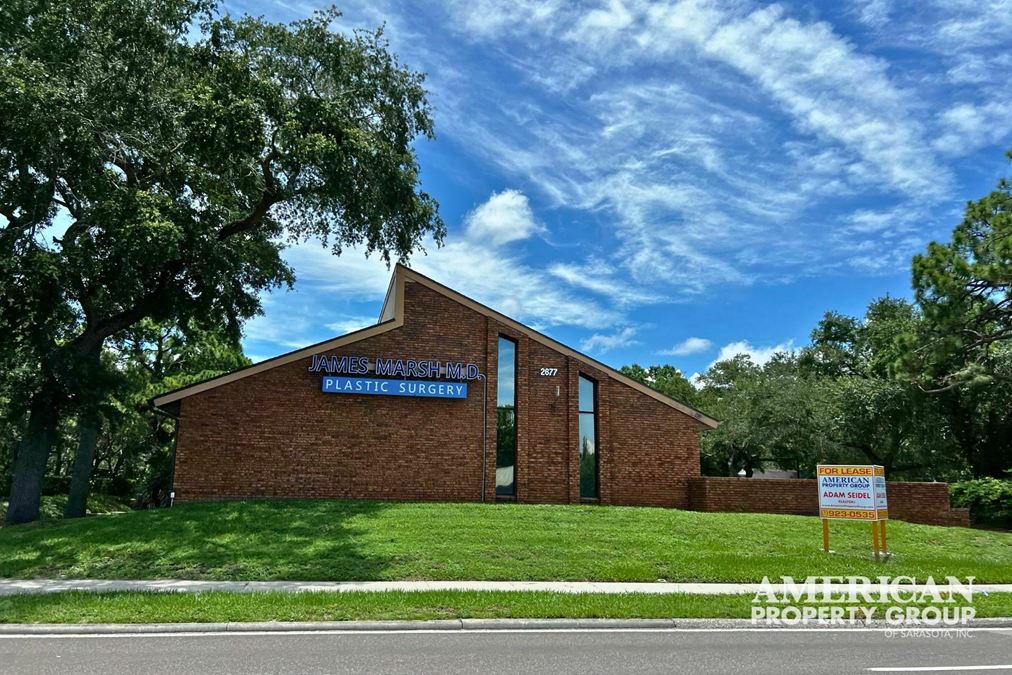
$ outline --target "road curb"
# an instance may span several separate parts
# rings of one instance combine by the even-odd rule
[[[0,624],[0,635],[60,635],[214,633],[233,633],[359,631],[483,631],[506,630],[629,630],[688,629],[705,630],[728,629],[791,630],[821,628],[853,629],[936,630],[956,630],[964,628],[1012,628],[1012,617],[975,619],[964,626],[931,626],[911,624],[893,625],[880,621],[833,626],[820,626],[816,624],[790,626],[756,625],[749,619],[465,619],[418,621],[369,621],[182,623],[139,624]]]
[[[526,581],[478,581],[474,580],[444,581],[222,581],[165,579],[148,580],[100,579],[0,579],[0,596],[69,592],[166,592],[189,593],[216,592],[250,593],[269,592],[380,592],[455,591],[544,592],[575,594],[630,594],[751,595],[761,591],[784,592],[784,584],[776,583],[765,586],[759,583],[634,582]],[[974,592],[1012,593],[1012,584],[973,583]],[[844,591],[850,588],[847,583],[830,584],[829,590]],[[926,587],[917,583],[903,586],[912,590]],[[822,584],[816,584],[815,589],[821,593],[827,588]],[[879,588],[873,583],[873,591]]]

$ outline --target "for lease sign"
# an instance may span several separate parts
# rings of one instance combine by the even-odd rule
[[[884,520],[888,519],[888,509],[886,491],[886,482],[884,472],[884,467],[880,466],[874,466],[875,472],[874,478],[876,506],[877,516],[879,520]]]
[[[884,470],[882,466],[868,465],[819,465],[817,471],[820,517],[826,519],[860,520],[873,521],[887,518],[886,493]]]

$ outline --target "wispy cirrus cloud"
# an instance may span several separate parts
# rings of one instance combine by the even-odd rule
[[[452,238],[442,246],[427,240],[424,253],[416,253],[409,262],[411,267],[495,309],[537,327],[572,326],[599,330],[623,319],[623,312],[607,303],[580,293],[586,288],[577,282],[560,284],[557,276],[525,263],[514,246],[534,236],[540,229],[523,194],[510,190],[493,193],[464,217],[463,236]],[[339,257],[314,240],[294,246],[285,252],[285,258],[296,270],[299,280],[297,293],[277,292],[265,298],[266,315],[251,320],[244,329],[247,340],[290,348],[297,348],[329,336],[320,334],[322,330],[342,334],[376,322],[370,315],[344,313],[337,317],[321,311],[335,295],[347,302],[377,305],[385,296],[391,270],[378,256],[366,257],[360,247],[347,247]]]
[[[604,297],[619,308],[626,308],[638,305],[656,303],[664,300],[663,296],[648,291],[628,282],[613,266],[601,258],[591,257],[579,262],[565,263],[554,263],[548,267],[548,273],[575,288],[585,290],[596,295]]]
[[[893,204],[939,198],[951,186],[952,175],[937,153],[924,151],[938,131],[908,79],[897,80],[888,61],[861,48],[826,21],[795,18],[785,5],[760,6],[745,2],[651,2],[611,0],[587,5],[547,5],[534,17],[518,11],[504,16],[496,3],[460,3],[449,13],[465,27],[478,20],[483,29],[467,32],[467,39],[486,45],[508,45],[519,75],[533,86],[520,127],[508,101],[497,110],[472,110],[450,115],[449,123],[481,156],[527,181],[558,207],[579,209],[609,220],[616,243],[609,261],[639,287],[672,295],[697,294],[722,284],[747,284],[792,273],[810,274],[826,265],[841,271],[851,258],[837,255],[870,237],[846,228],[845,212],[811,218],[812,209],[823,199],[847,200],[867,191]],[[566,94],[566,116],[549,116],[535,90],[546,96]],[[579,65],[580,78],[563,82],[553,70],[558,62]],[[902,241],[880,232],[873,241],[884,251],[894,251]],[[812,247],[810,237],[840,229],[827,245]],[[889,16],[890,6],[864,7],[872,15]],[[595,52],[584,49],[587,43],[607,46]]]
[[[634,339],[638,331],[635,327],[628,326],[611,333],[595,333],[581,343],[581,350],[593,353],[605,353],[615,349],[632,346],[639,343]]]
[[[412,261],[420,270],[538,326],[571,326],[604,340],[621,334],[636,312],[661,312],[664,304],[711,300],[717,291],[829,275],[895,275],[927,241],[946,236],[965,200],[963,168],[970,165],[978,189],[982,152],[995,154],[1012,141],[1006,74],[1012,66],[1010,1],[855,0],[842,3],[758,2],[750,0],[598,0],[574,3],[551,0],[454,0],[436,5],[409,0],[347,0],[341,30],[384,23],[393,48],[405,62],[427,71],[441,150],[454,159],[442,165],[455,190],[468,189],[446,245]],[[338,263],[308,246],[291,250],[289,259],[311,287],[360,298],[382,297],[388,275],[384,265],[352,251]],[[262,6],[303,15],[316,6],[306,1]],[[737,344],[714,330],[716,344]],[[243,0],[254,14],[262,2]]]
[[[326,328],[332,331],[337,335],[342,335],[356,331],[374,324],[378,321],[377,316],[373,315],[343,315],[330,322],[325,324]]]
[[[1002,141],[1012,136],[1012,97],[1005,91],[1000,98],[976,105],[969,103],[959,103],[944,110],[938,118],[944,130],[933,142],[933,147],[948,155],[960,155],[972,150]],[[1012,62],[1008,65],[1012,68]]]

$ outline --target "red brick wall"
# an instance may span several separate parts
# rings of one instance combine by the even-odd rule
[[[680,424],[678,418],[685,416],[658,401],[644,397],[637,392],[616,382],[605,380],[604,384],[608,395],[607,440],[606,452],[610,450],[607,465],[610,503],[621,505],[644,504],[688,509],[688,486],[691,479],[699,476],[698,435],[702,425]]]
[[[478,500],[480,493],[481,457],[482,381],[470,382],[466,400],[325,394],[320,391],[320,374],[308,372],[309,358],[283,365],[184,399],[181,408],[174,487],[179,501],[258,497],[297,497]],[[412,283],[407,286],[405,326],[333,351],[327,354],[399,358],[431,357],[446,360],[473,361],[484,369],[486,318],[441,295]]]
[[[526,340],[529,351],[526,361],[521,360],[521,370],[528,378],[526,400],[521,400],[520,438],[525,440],[525,451],[518,455],[517,477],[521,486],[521,501],[544,503],[565,503],[570,501],[570,455],[575,453],[576,443],[568,441],[570,430],[575,427],[575,412],[570,412],[569,404],[571,398],[575,403],[576,395],[570,396],[571,389],[568,383],[569,360],[563,355],[533,340]],[[558,368],[556,377],[542,377],[539,370],[543,368]],[[557,386],[559,391],[558,399],[555,393]]]
[[[482,409],[486,382],[471,380],[465,400],[322,394],[319,373],[308,373],[309,358],[279,366],[181,400],[174,486],[178,502],[239,498],[356,498],[478,501],[482,493]],[[485,498],[494,500],[496,431],[496,368],[499,334],[518,339],[516,499],[522,502],[580,502],[577,431],[577,376],[582,372],[599,382],[599,450],[601,503],[688,506],[688,478],[699,474],[698,421],[622,384],[577,359],[570,358],[428,288],[411,282],[405,285],[404,326],[326,353],[396,358],[428,358],[476,363],[487,377]],[[559,368],[556,377],[541,377],[541,367]]]
[[[758,479],[723,477],[703,477],[690,481],[689,492],[690,509],[698,511],[772,513],[818,515],[818,499],[816,481],[812,479]],[[968,509],[950,508],[947,483],[889,482],[887,488],[890,518],[925,524],[969,526]]]
[[[908,482],[889,482],[887,488],[890,517],[917,523],[947,525],[969,527],[969,510],[965,508],[953,508],[949,506],[949,491],[947,483]]]

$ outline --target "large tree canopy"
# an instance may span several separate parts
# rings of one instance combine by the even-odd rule
[[[332,10],[286,27],[251,18],[219,18],[212,0],[11,0],[0,7],[0,331],[11,338],[0,358],[35,361],[38,376],[20,392],[28,426],[15,457],[9,523],[36,518],[40,480],[57,420],[76,399],[95,398],[103,344],[145,318],[187,328],[223,329],[236,336],[242,321],[260,311],[260,292],[294,280],[280,253],[286,242],[319,238],[337,253],[353,245],[386,259],[407,257],[429,235],[440,241],[444,231],[434,199],[419,189],[419,168],[411,143],[434,132],[421,74],[400,66],[378,32],[345,35],[331,29],[339,15]]]
[[[908,366],[945,387],[957,387],[975,379],[992,378],[1001,367],[1000,362],[1004,355],[1000,343],[1012,341],[1012,181],[1002,178],[993,192],[979,200],[968,203],[963,221],[955,228],[950,243],[930,243],[926,253],[915,257],[913,263],[913,281],[918,301],[924,312],[930,329],[925,340],[909,342]]]
[[[937,394],[949,418],[951,431],[975,476],[1003,477],[1012,467],[1012,182],[1002,178],[992,193],[967,204],[964,219],[956,226],[950,242],[930,244],[926,253],[913,258],[913,285],[925,318],[920,330],[905,335],[901,363],[905,372],[919,382],[922,387]]]
[[[684,375],[675,367],[668,365],[652,365],[645,368],[635,363],[630,366],[623,366],[620,371],[625,375],[660,392],[665,395],[678,401],[691,405],[695,405],[698,392]]]
[[[822,378],[821,387],[827,396],[826,417],[823,428],[839,460],[871,462],[885,466],[888,475],[902,473],[907,476],[935,477],[943,471],[953,469],[955,452],[940,402],[907,378],[897,376],[897,366],[904,352],[903,337],[922,330],[924,320],[917,306],[904,299],[886,297],[871,301],[863,317],[850,317],[829,311],[813,331],[811,345],[801,351],[798,364],[803,371]]]
[[[699,378],[700,390],[696,398],[703,409],[709,411],[722,421],[719,427],[704,434],[701,440],[702,467],[705,473],[720,475],[736,475],[742,470],[747,477],[770,466],[797,471],[802,474],[813,473],[815,464],[824,456],[824,435],[820,425],[824,418],[825,400],[813,379],[798,369],[796,356],[781,352],[763,366],[753,363],[749,356],[743,354],[714,364]]]

